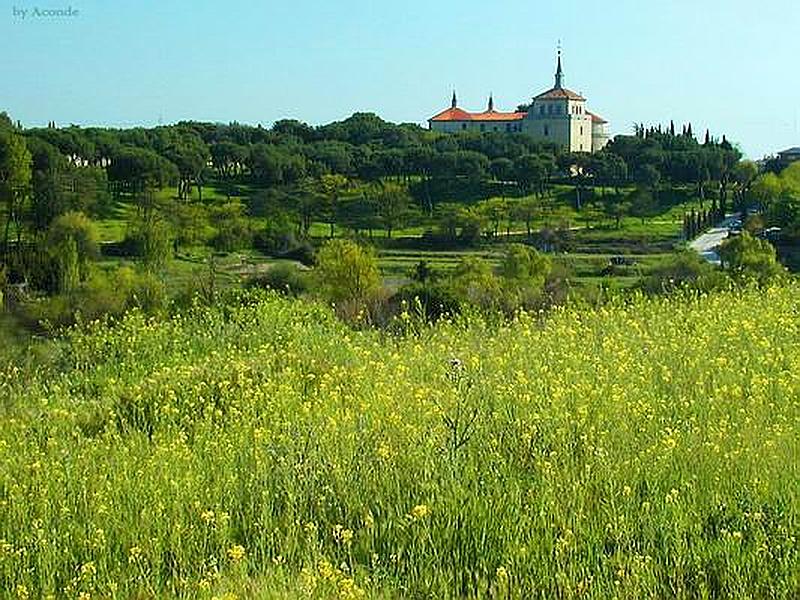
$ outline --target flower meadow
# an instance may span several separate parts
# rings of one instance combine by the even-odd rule
[[[267,295],[236,307],[197,308],[163,322],[132,313],[114,326],[92,323],[39,346],[34,360],[0,369],[0,598],[34,598],[798,598],[800,592],[800,287],[787,287],[665,299],[640,299],[590,310],[561,309],[494,324],[473,316],[425,327],[408,317],[404,333],[348,329],[324,306]]]

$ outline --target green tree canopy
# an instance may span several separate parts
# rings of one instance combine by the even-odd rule
[[[719,252],[724,266],[731,274],[735,278],[741,281],[755,281],[762,285],[784,277],[785,269],[777,260],[775,249],[769,242],[752,237],[749,233],[743,232],[742,234],[725,241],[721,246]]]
[[[373,250],[361,246],[351,240],[335,239],[326,242],[318,252],[314,275],[322,295],[329,300],[336,302],[348,300],[364,300],[379,289],[381,280],[376,257]]]

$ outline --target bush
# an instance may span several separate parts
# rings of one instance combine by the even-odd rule
[[[68,292],[27,302],[21,306],[21,315],[31,328],[37,324],[43,324],[52,329],[57,329],[74,324],[79,321],[92,321],[108,317],[119,317],[130,309],[137,308],[148,314],[155,314],[163,312],[169,303],[166,288],[161,280],[150,272],[138,272],[129,267],[122,267],[111,273],[94,271],[87,281]]]
[[[722,272],[693,251],[685,250],[662,261],[650,269],[640,285],[641,289],[649,294],[661,294],[683,289],[694,289],[702,291],[709,291],[726,287],[729,282],[728,278]]]
[[[80,282],[85,281],[89,277],[90,263],[99,256],[98,236],[95,225],[87,216],[80,212],[68,212],[55,219],[48,230],[47,241],[47,248],[57,267],[59,283],[59,289],[63,292],[67,292],[75,288]]]
[[[253,246],[257,249],[267,254],[276,254],[288,252],[298,246],[298,242],[296,238],[294,230],[291,226],[282,226],[282,224],[269,222],[266,226],[255,233],[253,239]]]
[[[426,322],[435,322],[443,317],[460,313],[461,309],[461,302],[452,289],[445,285],[429,283],[414,283],[402,288],[392,297],[391,302],[395,314],[402,314],[404,311]]]
[[[268,270],[265,274],[254,277],[248,281],[248,287],[254,287],[273,290],[285,294],[294,296],[298,296],[308,291],[309,287],[308,274],[294,264],[283,263],[274,266]]]
[[[296,261],[306,266],[313,266],[316,262],[316,253],[313,246],[307,242],[303,242],[298,245],[285,252],[277,254],[279,258]]]
[[[381,281],[376,257],[372,249],[360,246],[349,240],[336,239],[326,242],[317,255],[317,264],[314,271],[314,275],[320,294],[327,299],[336,302],[347,300],[364,300],[380,289]]]
[[[765,285],[784,277],[786,272],[783,266],[777,261],[775,248],[767,241],[754,238],[747,231],[742,234],[725,241],[722,245],[719,252],[723,265],[737,281],[744,283],[752,281],[761,285]]]
[[[499,270],[503,276],[533,289],[541,289],[552,268],[550,259],[533,248],[520,244],[512,244],[507,247]]]
[[[123,243],[128,255],[138,257],[148,269],[157,269],[163,267],[171,258],[173,251],[172,237],[169,226],[163,222],[155,220],[134,222],[132,227]]]
[[[463,303],[469,304],[487,313],[506,312],[513,312],[514,308],[509,302],[509,296],[506,291],[503,280],[495,274],[488,262],[482,259],[473,257],[467,257],[461,261],[455,270],[449,282],[449,290]]]
[[[212,242],[214,247],[218,250],[230,252],[244,249],[250,247],[253,242],[253,233],[249,222],[244,213],[244,206],[239,203],[228,203],[216,211],[215,218],[217,233]]]

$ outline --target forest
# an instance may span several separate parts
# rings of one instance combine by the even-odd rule
[[[663,289],[662,280],[722,281],[705,264],[680,251],[680,245],[726,214],[787,197],[785,181],[745,159],[725,137],[696,139],[691,126],[634,127],[631,135],[619,135],[598,154],[570,153],[519,134],[497,133],[446,135],[411,124],[393,124],[365,112],[321,127],[284,119],[269,127],[189,122],[151,128],[118,129],[56,125],[23,129],[4,113],[0,121],[0,185],[1,207],[0,278],[7,308],[26,329],[41,332],[79,320],[118,315],[133,307],[156,312],[198,296],[213,297],[224,288],[256,285],[339,300],[345,313],[366,311],[374,322],[385,322],[402,303],[422,299],[425,310],[437,315],[467,306],[510,314],[519,308],[540,308],[578,298],[596,303],[624,288]],[[340,275],[351,267],[316,268],[321,246],[339,239],[324,255],[334,262],[353,260],[364,268],[370,284],[345,285]],[[785,225],[795,217],[784,200],[770,213]],[[324,273],[336,273],[336,291]],[[761,218],[750,233],[767,223]]]

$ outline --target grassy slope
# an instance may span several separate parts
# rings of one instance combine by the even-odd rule
[[[664,256],[677,243],[683,215],[695,202],[685,190],[674,192],[663,213],[642,221],[631,217],[624,218],[619,229],[615,228],[613,222],[599,207],[600,193],[579,213],[573,209],[575,191],[567,185],[553,185],[547,198],[534,198],[543,207],[534,218],[532,228],[535,232],[544,227],[573,227],[570,257],[555,257],[556,262],[563,262],[575,267],[575,280],[578,286],[608,282],[609,278],[600,274],[611,256],[623,254],[633,257],[642,268]],[[380,249],[380,265],[387,285],[394,287],[406,283],[410,272],[419,260],[426,260],[442,271],[449,271],[461,257],[469,255],[492,258],[498,251],[490,248],[456,251],[439,251],[414,248],[418,238],[433,225],[424,221],[396,229],[393,238],[407,238],[408,249],[402,251],[384,248],[386,233],[383,229],[373,230],[374,241]],[[171,292],[183,291],[207,268],[200,257],[213,254],[210,248],[192,249],[198,260],[186,256],[174,261],[164,273]],[[130,200],[115,202],[110,215],[98,221],[100,240],[106,242],[122,241],[127,230],[127,221],[133,216],[134,208]],[[220,283],[227,286],[240,280],[235,263],[240,260],[240,252],[227,256],[219,255]],[[208,205],[219,205],[227,201],[222,185],[212,183],[204,187],[203,198]],[[521,222],[507,223],[500,222],[500,239],[504,242],[507,227],[513,232],[512,241],[525,241],[525,224]],[[264,191],[252,185],[237,185],[232,199],[245,201]],[[614,283],[627,288],[637,282],[641,269],[637,268],[626,274],[612,277]],[[329,226],[322,222],[315,222],[309,231],[318,242],[328,238]],[[261,271],[274,262],[256,252],[246,252]],[[174,188],[163,188],[158,195],[165,201],[174,197]],[[108,268],[128,261],[110,258],[103,265]],[[335,226],[335,236],[346,236],[351,233],[345,228]],[[263,218],[254,218],[253,225],[256,229],[263,226]],[[358,188],[349,193],[356,198],[361,192]],[[192,199],[197,200],[197,190],[193,190]],[[525,200],[510,198],[511,203]]]
[[[800,593],[799,498],[800,354],[799,289],[791,288],[676,301],[656,300],[587,313],[558,312],[545,323],[527,317],[507,326],[441,324],[418,337],[386,338],[377,333],[349,331],[322,308],[275,298],[231,312],[204,311],[163,324],[132,316],[114,331],[101,327],[40,349],[40,366],[29,371],[8,367],[0,377],[0,589],[36,597],[53,594],[129,597],[208,597],[230,591],[244,597],[457,597],[796,597]]]

